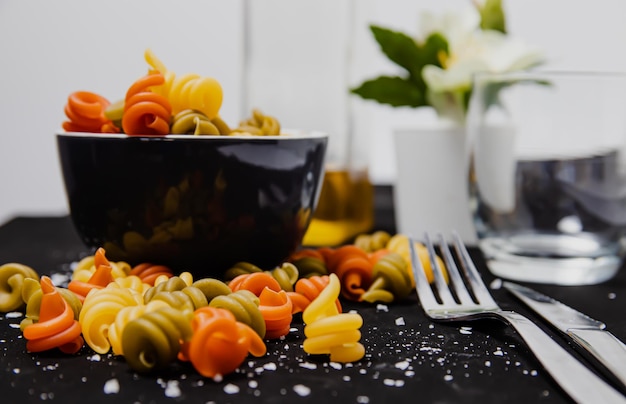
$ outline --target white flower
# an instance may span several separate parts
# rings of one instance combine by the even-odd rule
[[[462,90],[470,89],[473,74],[482,71],[486,71],[498,73],[510,71],[527,69],[540,63],[543,57],[539,51],[528,46],[522,41],[496,31],[482,31],[478,30],[465,37],[465,40],[453,45],[449,44],[450,56],[444,61],[444,69],[433,65],[426,65],[422,71],[422,76],[430,90],[434,92]]]
[[[480,21],[480,16],[475,8],[471,8],[463,12],[449,12],[438,14],[429,11],[425,11],[420,14],[418,24],[418,29],[416,37],[418,42],[422,42],[431,34],[436,32],[445,37],[451,47],[462,41],[473,32],[479,29]]]
[[[417,35],[417,40],[421,41],[434,32],[440,33],[448,42],[448,56],[442,55],[441,63],[443,68],[432,65],[425,66],[422,71],[422,76],[428,88],[430,102],[440,115],[447,116],[459,121],[464,120],[463,94],[471,90],[472,77],[475,73],[483,71],[496,72],[503,72],[526,69],[541,63],[543,57],[539,51],[528,46],[522,41],[497,31],[480,29],[480,15],[474,7],[463,13],[447,12],[438,17],[429,12],[422,13],[420,23],[421,30]]]

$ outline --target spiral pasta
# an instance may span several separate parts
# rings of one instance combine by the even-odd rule
[[[341,287],[339,279],[336,274],[330,274],[329,279],[329,284],[307,308],[303,313],[305,339],[303,343],[303,350],[310,354],[330,354],[330,361],[341,362],[353,362],[362,358],[365,353],[364,347],[360,342],[361,334],[359,330],[363,323],[362,317],[355,313],[339,313],[334,302],[339,295]]]
[[[223,91],[219,82],[215,79],[211,77],[206,77],[191,73],[180,76],[177,76],[162,63],[150,49],[146,49],[144,56],[147,63],[151,66],[153,70],[161,73],[164,77],[164,82],[153,90],[168,99],[171,104],[172,113],[175,114],[186,109],[190,109],[199,111],[206,115],[210,120],[217,116],[222,104],[223,96]]]
[[[84,344],[83,338],[81,336],[81,326],[74,318],[74,314],[68,303],[64,299],[55,287],[49,277],[45,276],[41,278],[40,283],[43,294],[41,301],[39,317],[39,321],[25,327],[23,331],[24,338],[27,339],[26,347],[29,352],[39,352],[49,350],[54,348],[58,348],[65,353],[75,353],[79,351]]]
[[[113,283],[117,284],[119,287],[123,288],[130,289],[142,295],[150,288],[152,287],[151,285],[142,281],[142,279],[137,276],[133,275],[128,276],[114,279]]]
[[[259,307],[260,303],[260,299],[253,293],[247,290],[239,290],[229,294],[217,296],[209,302],[209,307],[220,308],[228,310],[234,315],[237,320],[249,326],[263,339],[266,333],[266,326],[264,318]]]
[[[328,275],[324,275],[322,276],[312,276],[308,278],[302,278],[297,281],[295,285],[295,291],[288,294],[292,302],[293,307],[292,312],[293,314],[304,311],[313,300],[318,297],[322,290],[328,285],[329,281]],[[336,303],[338,311],[342,312],[342,307],[339,299],[337,299]]]
[[[355,239],[354,244],[355,245],[367,252],[373,252],[382,249],[386,248],[387,244],[391,238],[391,236],[388,232],[384,231],[377,231],[371,234],[362,234],[358,235]]]
[[[122,336],[125,326],[131,321],[148,312],[155,311],[164,307],[172,307],[164,301],[156,300],[144,305],[130,306],[124,307],[116,314],[114,322],[108,328],[107,336],[110,343],[113,354],[118,355],[123,355]]]
[[[169,277],[173,276],[172,270],[168,267],[163,265],[157,265],[150,263],[142,263],[135,266],[130,270],[129,275],[134,275],[138,277],[145,283],[152,285],[154,285],[156,279],[161,275],[165,275]]]
[[[411,280],[412,287],[415,286],[411,261],[409,239],[407,236],[400,234],[395,234],[389,241],[387,247],[388,250],[398,253],[404,258],[407,263],[407,271]],[[433,282],[434,278],[427,249],[423,244],[416,241],[414,244],[417,253],[423,267],[429,283]],[[439,256],[436,256],[437,263],[442,270],[445,279],[448,280],[447,270],[443,261]]]
[[[328,270],[324,261],[323,257],[319,256],[321,257],[305,256],[295,259],[291,261],[296,267],[298,270],[300,278],[306,278],[316,276],[328,275]]]
[[[22,290],[22,299],[26,304],[25,317],[20,323],[20,329],[23,331],[27,326],[39,321],[42,297],[43,297],[43,292],[39,281],[32,278],[25,278]],[[73,311],[75,320],[79,320],[79,315],[82,308],[82,303],[78,297],[72,292],[66,288],[56,287],[57,290]]]
[[[111,132],[119,131],[105,115],[104,111],[111,103],[105,98],[92,92],[84,91],[78,91],[70,94],[64,110],[68,120],[62,123],[63,129],[69,132],[90,132],[94,133]]]
[[[334,250],[327,263],[330,272],[336,274],[340,280],[341,284],[341,294],[347,299],[355,301],[359,299],[371,283],[372,268],[372,264],[368,257],[367,253],[358,247],[351,245],[344,245]]]
[[[115,320],[117,314],[123,307],[142,305],[143,300],[140,294],[130,289],[120,288],[117,284],[113,283],[103,289],[93,291],[85,298],[79,318],[83,336],[87,344],[96,352],[102,354],[107,353],[111,347],[108,337],[108,329]]]
[[[298,269],[293,263],[285,262],[280,266],[265,272],[272,276],[278,283],[282,290],[284,290],[288,292],[292,292],[295,284],[299,277],[299,273]]]
[[[108,265],[99,265],[94,273],[86,283],[78,280],[72,280],[68,285],[68,289],[75,293],[78,298],[83,302],[90,291],[96,289],[102,289],[112,282],[113,282],[113,278],[111,274],[112,268]]]
[[[259,309],[265,321],[266,328],[265,339],[275,339],[288,334],[292,318],[292,303],[287,294],[284,290],[276,291],[269,288],[265,287],[259,296]]]
[[[241,289],[249,290],[257,296],[259,296],[266,287],[274,291],[280,291],[281,289],[280,284],[269,274],[265,272],[244,274],[238,276],[231,281],[228,284],[232,291],[243,290]]]
[[[171,307],[163,307],[153,311],[147,312],[126,324],[123,330],[121,339],[122,351],[127,362],[133,370],[143,373],[164,368],[176,359],[181,351],[182,344],[191,339],[193,333],[191,323],[193,312],[189,311],[181,311]]]
[[[0,311],[6,312],[15,310],[23,306],[25,302],[22,298],[22,288],[25,280],[30,278],[39,281],[39,276],[35,270],[28,266],[17,263],[8,263],[0,266]]]
[[[170,103],[167,98],[163,96],[150,91],[150,87],[159,85],[164,83],[164,78],[162,74],[158,73],[153,73],[145,76],[135,81],[128,90],[125,97],[124,112],[122,119],[122,127],[125,133],[129,135],[165,135],[169,133],[170,121],[172,110]]]
[[[373,266],[372,275],[374,280],[367,291],[361,295],[360,300],[373,303],[378,301],[389,303],[395,300],[406,298],[413,290],[410,277],[406,268],[408,264],[402,256],[394,252],[388,252],[379,259]]]
[[[231,134],[244,135],[281,135],[281,130],[280,123],[275,117],[263,114],[259,109],[253,109],[251,117],[241,122],[238,127],[232,130]]]
[[[174,291],[179,291],[184,289],[189,285],[184,279],[179,276],[173,276],[162,281],[157,283],[146,291],[143,296],[145,302],[151,301],[154,296],[160,292],[165,291],[169,292]]]
[[[126,277],[129,273],[131,269],[130,265],[127,262],[121,261],[116,262],[110,261],[106,258],[106,249],[101,247],[97,249],[94,255],[87,256],[80,260],[74,269],[71,276],[72,280],[76,280],[84,282],[88,282],[96,270],[101,265],[107,265],[111,267],[111,276],[115,279],[122,277]]]
[[[230,373],[239,367],[249,353],[258,357],[265,355],[266,347],[263,341],[255,331],[245,324],[237,321],[232,313],[227,310],[213,307],[206,307],[196,311],[193,316],[192,325],[192,336],[190,342],[183,347],[183,358],[189,360],[200,374],[206,377],[213,378]]]
[[[217,279],[211,278],[204,278],[196,280],[191,285],[202,291],[205,296],[210,304],[216,297],[224,295],[228,295],[232,292],[229,286],[225,283]]]
[[[243,262],[238,262],[232,265],[232,267],[225,271],[224,276],[225,281],[231,281],[238,276],[241,275],[253,273],[259,273],[264,271],[257,266],[251,263],[241,261]]]
[[[177,113],[172,119],[170,132],[174,134],[206,135],[221,135],[220,130],[206,115],[200,112],[189,109],[185,109]],[[229,131],[222,134],[227,134],[231,132]]]
[[[150,302],[158,300],[164,301],[171,306],[180,310],[189,310],[194,311],[194,310],[208,305],[208,302],[203,292],[198,288],[191,286],[187,286],[181,290],[165,291],[160,291],[151,297]]]

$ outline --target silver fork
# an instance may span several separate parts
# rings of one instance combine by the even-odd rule
[[[626,397],[600,378],[571,355],[529,319],[515,312],[502,310],[494,300],[482,280],[466,248],[458,234],[453,233],[453,243],[469,288],[463,280],[444,236],[438,235],[440,252],[448,272],[449,282],[447,283],[437,262],[435,248],[428,234],[424,236],[434,277],[434,288],[429,284],[422,265],[415,251],[414,240],[410,240],[410,251],[418,298],[427,316],[436,321],[468,321],[488,318],[500,320],[514,328],[547,371],[572,399],[580,403],[626,403]]]

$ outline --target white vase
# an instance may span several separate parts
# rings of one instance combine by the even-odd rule
[[[441,124],[427,127],[393,131],[397,170],[397,175],[394,190],[394,198],[397,232],[421,239],[424,232],[439,233],[449,236],[452,231],[456,231],[467,245],[476,245],[477,239],[471,215],[467,178],[469,166],[469,155],[465,128],[461,126]]]

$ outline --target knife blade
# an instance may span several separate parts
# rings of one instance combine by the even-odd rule
[[[562,333],[568,336],[576,343],[590,353],[626,387],[626,345],[606,329],[606,325],[550,297],[525,286],[506,281],[502,284],[506,289]]]

